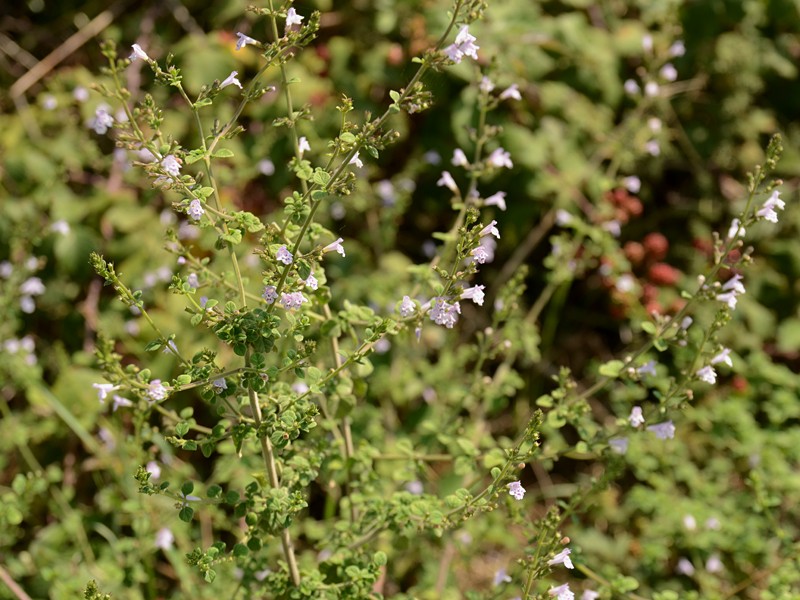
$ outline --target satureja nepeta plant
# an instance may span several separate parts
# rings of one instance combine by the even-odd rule
[[[449,535],[467,520],[501,510],[529,541],[520,558],[521,597],[575,598],[570,585],[582,585],[585,600],[619,590],[579,564],[579,570],[602,586],[553,582],[554,567],[574,568],[563,522],[614,479],[630,438],[644,429],[661,440],[675,436],[674,417],[692,397],[694,384],[714,384],[719,365],[731,365],[731,351],[716,340],[745,290],[741,269],[749,264],[751,251],[742,247],[745,230],[760,220],[776,221],[784,205],[770,176],[781,151],[778,137],[769,144],[766,162],[750,176],[746,205],[725,233],[715,236],[714,261],[677,312],[637,323],[647,341],[621,359],[602,364],[596,384],[580,391],[570,371],[562,368],[515,439],[498,439],[487,449],[486,436],[465,436],[456,470],[468,484],[443,498],[422,492],[417,484],[399,490],[373,473],[371,455],[381,450],[354,438],[352,424],[364,394],[370,356],[387,336],[408,344],[418,343],[425,327],[457,328],[464,300],[484,306],[485,286],[474,282],[484,264],[491,263],[500,234],[497,221],[483,218],[482,209],[506,210],[506,193],[483,194],[477,187],[514,163],[509,153],[495,144],[500,128],[487,118],[502,101],[521,99],[517,83],[496,92],[490,71],[476,77],[478,119],[471,133],[472,154],[456,147],[451,162],[467,174],[464,186],[446,169],[436,183],[449,192],[456,217],[431,263],[415,270],[416,285],[399,293],[394,310],[382,311],[337,297],[335,281],[329,286],[324,265],[346,255],[347,242],[316,221],[320,208],[354,193],[364,154],[374,158],[399,135],[390,128],[392,115],[426,110],[434,99],[423,83],[425,73],[478,57],[479,46],[468,28],[485,10],[483,1],[456,1],[441,39],[418,60],[419,68],[406,87],[390,92],[391,104],[380,117],[353,121],[354,103],[344,95],[339,105],[342,126],[324,153],[314,151],[300,127],[312,117],[310,107],[294,107],[286,64],[315,38],[321,15],[301,15],[290,5],[250,9],[266,20],[273,37],[268,44],[239,32],[237,50],[256,49],[264,63],[246,86],[236,72],[207,86],[192,100],[182,85],[181,70],[168,58],[163,66],[136,43],[129,57],[120,58],[112,43],[103,46],[113,84],[100,91],[124,110],[123,116],[102,105],[90,126],[100,135],[113,127],[118,145],[137,154],[137,164],[202,234],[192,246],[168,230],[167,247],[183,270],[172,278],[170,289],[185,300],[190,325],[212,334],[210,346],[184,356],[181,332],[163,332],[137,291],[102,256],[92,254],[91,264],[130,309],[148,323],[156,336],[145,350],[173,353],[182,372],[169,381],[135,364],[123,364],[111,340],[100,337],[96,354],[109,382],[94,384],[100,400],[131,411],[135,438],[149,444],[158,433],[148,425],[155,412],[163,418],[173,447],[207,456],[233,450],[253,476],[240,490],[213,483],[198,491],[190,480],[175,489],[154,461],[135,473],[142,493],[173,498],[181,520],[191,522],[197,510],[218,510],[229,518],[235,539],[231,549],[221,541],[186,556],[212,582],[221,564],[233,561],[239,570],[238,590],[275,597],[369,597],[378,594],[393,546],[377,543],[382,533],[402,537]],[[283,213],[262,217],[224,205],[213,167],[233,155],[224,142],[245,132],[238,122],[245,108],[273,88],[262,81],[274,68],[288,115],[272,124],[285,129],[295,151],[288,168],[297,176],[297,189],[285,199]],[[492,326],[477,335],[475,368],[467,387],[508,388],[520,349],[502,339],[503,332],[520,327],[525,268],[519,268],[498,294],[493,307]],[[525,519],[525,489],[519,474],[530,461],[548,461],[571,452],[593,454],[606,462],[606,472],[538,520]],[[150,94],[134,104],[120,77],[134,60],[146,61],[158,83],[176,91],[194,120],[199,146],[187,149],[167,133],[161,108]],[[584,241],[615,234],[613,224],[591,225],[560,208],[555,220],[564,231],[556,238],[548,266],[556,280],[572,277],[587,260]],[[611,423],[595,420],[587,400],[612,385],[648,387],[657,402],[634,406]],[[337,511],[313,537],[304,524],[311,485],[324,481]],[[169,400],[195,389],[219,418],[215,423],[199,424],[192,408],[174,411]],[[206,114],[229,97],[229,86],[242,96],[229,119],[210,123]],[[692,323],[693,310],[700,304],[717,308],[711,323]],[[581,440],[566,444],[557,431],[572,426]],[[513,579],[502,570],[495,575],[495,594]],[[500,367],[484,381],[483,364],[499,359]],[[257,276],[250,272],[245,256],[255,254],[260,260]],[[275,562],[268,541],[280,539],[281,559]],[[495,462],[476,460],[475,443]],[[158,545],[169,545],[171,532],[161,530]],[[675,79],[665,64],[664,79]],[[656,358],[671,349],[671,360]],[[631,175],[622,184],[639,185]],[[254,455],[263,463],[254,471]]]

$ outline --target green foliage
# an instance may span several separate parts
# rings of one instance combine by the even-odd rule
[[[289,2],[247,7],[241,2],[138,5],[115,17],[99,50],[90,43],[24,90],[17,79],[58,40],[57,27],[107,9],[90,0],[77,17],[67,7],[19,16],[2,98],[0,249],[0,542],[3,578],[34,598],[237,598],[550,598],[560,584],[608,598],[791,598],[800,584],[793,508],[800,499],[798,474],[798,213],[794,201],[800,155],[792,102],[798,84],[793,38],[800,16],[789,2],[584,2],[297,2],[302,21],[289,24]],[[466,24],[480,47],[477,57],[455,57]],[[237,51],[237,30],[253,39]],[[133,41],[147,54],[127,58]],[[566,548],[577,569],[563,569]]]

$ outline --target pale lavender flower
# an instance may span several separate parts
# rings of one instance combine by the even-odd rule
[[[443,171],[440,178],[437,182],[437,186],[443,187],[442,186],[446,187],[451,190],[454,194],[458,194],[459,190],[451,174],[447,171]]]
[[[731,350],[728,348],[724,348],[710,360],[710,364],[715,365],[713,364],[723,363],[731,367],[733,366],[732,359],[730,358],[730,354]]]
[[[684,526],[688,531],[692,531],[696,530],[697,526],[696,520],[692,514],[688,514],[684,516],[682,521]]]
[[[481,81],[479,85],[479,89],[486,94],[488,94],[494,90],[495,86],[488,76],[483,76]]]
[[[36,277],[30,277],[20,285],[19,292],[24,295],[31,296],[42,295],[46,289],[40,278]]]
[[[612,220],[602,224],[602,229],[608,232],[614,237],[619,237],[621,234],[621,226],[618,220]]]
[[[521,485],[521,481],[515,481],[506,485],[509,489],[509,494],[517,500],[522,500],[526,492],[525,488]]]
[[[149,383],[148,388],[147,394],[153,402],[164,400],[166,398],[168,391],[166,387],[162,384],[160,379],[154,379]]]
[[[738,218],[734,218],[732,221],[727,234],[728,239],[732,239],[735,237],[744,237],[746,233],[745,229]]]
[[[73,91],[73,96],[76,101],[82,103],[87,101],[90,96],[88,90],[82,86],[77,86]]]
[[[434,165],[438,165],[441,161],[441,157],[437,151],[433,150],[429,150],[423,155],[423,159],[429,164]]]
[[[675,430],[675,426],[671,420],[653,425],[647,427],[647,430],[653,433],[658,439],[669,439],[674,438]]]
[[[463,290],[461,297],[462,300],[472,300],[476,305],[482,306],[484,302],[485,295],[483,290],[485,289],[485,285],[477,285]]]
[[[564,584],[560,586],[553,587],[548,590],[548,594],[552,597],[556,598],[556,600],[574,600],[574,593],[570,589],[568,584]]]
[[[195,273],[190,273],[187,277],[187,283],[191,288],[195,289],[199,288],[200,284],[198,275]]]
[[[778,215],[775,209],[783,210],[786,204],[779,197],[780,193],[778,190],[774,190],[770,196],[756,213],[756,217],[761,217],[771,222],[776,223],[778,222]]]
[[[494,253],[496,246],[496,242],[494,238],[490,236],[481,237],[480,245],[470,251],[470,253],[474,261],[480,264],[483,264],[492,262],[494,258]]]
[[[120,407],[128,407],[133,406],[133,402],[130,400],[119,395],[114,394],[112,398],[112,412],[116,412]]]
[[[738,301],[737,295],[735,291],[731,290],[717,295],[716,300],[726,303],[731,310],[735,309]]]
[[[237,79],[238,71],[233,70],[230,74],[226,79],[222,81],[220,85],[220,90],[230,85],[234,85],[241,89],[242,89],[242,83]]]
[[[318,290],[318,279],[311,272],[304,282],[305,286],[313,290]]]
[[[434,299],[433,306],[430,312],[430,317],[437,325],[443,325],[450,330],[458,320],[458,316],[461,312],[460,306],[459,302],[449,303],[441,297]]]
[[[151,61],[150,57],[146,54],[139,44],[132,44],[132,52],[129,58],[132,62],[138,59],[146,60],[144,61]]]
[[[286,265],[292,264],[293,260],[293,256],[291,252],[287,249],[285,245],[282,245],[278,250],[276,254],[276,259],[280,262]]]
[[[695,574],[695,569],[691,562],[687,558],[683,557],[678,561],[676,568],[676,572],[683,575],[687,576],[691,576]]]
[[[301,292],[285,293],[285,292],[281,294],[281,299],[280,301],[284,308],[288,310],[301,308],[302,304],[308,302],[308,300]]]
[[[218,390],[219,391],[227,390],[227,383],[225,379],[226,378],[217,378],[212,382],[212,386]]]
[[[155,541],[155,546],[160,549],[165,551],[169,550],[173,547],[174,541],[174,535],[169,528],[165,528],[160,529],[156,534]]]
[[[451,162],[454,166],[461,166],[466,167],[470,164],[464,152],[459,148],[455,148],[453,156]]]
[[[715,553],[710,556],[707,561],[705,567],[706,571],[710,573],[717,573],[723,570],[723,565],[719,555]]]
[[[650,156],[656,157],[660,155],[661,151],[660,145],[657,140],[649,140],[645,145],[645,150]]]
[[[567,211],[563,209],[557,209],[555,215],[555,220],[556,224],[562,227],[567,225],[572,222],[573,216]]]
[[[684,55],[686,50],[685,51],[685,46],[683,40],[676,40],[670,47],[668,51],[669,55],[673,57],[679,57]]]
[[[105,400],[110,393],[120,388],[119,387],[109,383],[93,383],[92,386],[97,390],[98,398],[100,404],[104,404]]]
[[[344,248],[342,244],[344,238],[338,238],[337,240],[326,246],[322,249],[323,254],[324,253],[335,251],[344,257],[346,256]]]
[[[677,80],[678,74],[677,70],[671,63],[667,63],[660,69],[659,73],[664,80],[671,82]]]
[[[13,265],[9,261],[5,260],[0,263],[0,277],[6,279],[10,278],[13,273]]]
[[[275,165],[270,159],[264,159],[258,162],[258,169],[260,173],[266,176],[272,176],[275,172]]]
[[[190,218],[196,221],[200,220],[205,212],[201,202],[197,199],[193,199],[190,203],[187,210],[187,213]]]
[[[404,486],[406,491],[412,494],[417,495],[422,494],[424,490],[423,485],[420,481],[411,481]]]
[[[560,552],[553,557],[547,564],[551,566],[562,564],[569,569],[574,569],[574,566],[570,558],[571,551],[569,548],[565,548]]]
[[[487,164],[496,168],[513,168],[513,163],[510,158],[510,153],[506,151],[501,147],[494,150],[487,158]]]
[[[114,117],[109,113],[110,107],[102,103],[95,111],[95,117],[89,121],[88,126],[95,131],[98,135],[103,135],[114,125]]]
[[[647,120],[648,127],[652,132],[656,133],[660,131],[662,127],[662,121],[656,117],[652,117]]]
[[[180,175],[181,167],[181,163],[180,159],[175,156],[171,154],[165,157],[160,163],[162,168],[171,176],[176,177]]]
[[[698,370],[696,374],[700,380],[710,384],[715,384],[717,375],[713,367],[708,365]]]
[[[518,84],[512,84],[507,88],[499,95],[499,99],[503,100],[511,98],[517,100],[521,100],[522,98],[518,88]]]
[[[496,227],[497,221],[493,220],[479,232],[479,236],[482,238],[486,236],[491,235],[500,240],[500,234],[498,228]]]
[[[476,38],[468,33],[468,26],[464,24],[461,28],[453,44],[447,46],[444,50],[445,53],[454,63],[459,64],[462,60],[464,56],[468,56],[477,59],[477,51],[480,47],[474,44]]]
[[[285,31],[287,35],[293,25],[300,25],[304,18],[297,13],[294,7],[290,7],[287,12],[285,26]]]
[[[500,568],[494,575],[493,580],[493,586],[496,587],[504,583],[508,583],[512,581],[512,578],[509,576],[504,568]]]
[[[625,81],[623,86],[626,93],[632,96],[638,95],[640,91],[640,87],[636,81],[632,79],[629,79]]]
[[[262,293],[262,297],[263,297],[267,304],[273,304],[277,298],[276,286],[271,285],[267,285],[264,289]]]
[[[507,207],[505,199],[507,193],[503,191],[499,191],[484,200],[484,206],[497,206],[500,210],[505,211]]]
[[[399,311],[401,316],[405,318],[413,315],[416,311],[416,306],[414,302],[410,297],[406,295],[403,298],[400,304]]]
[[[655,376],[657,373],[655,368],[657,364],[655,360],[651,360],[636,369],[637,373],[640,377],[646,375],[651,375]]]
[[[581,600],[597,600],[598,597],[599,599],[600,593],[593,590],[585,590],[581,596]]]
[[[720,520],[712,516],[707,519],[705,523],[705,528],[712,530],[716,530],[720,529],[721,525]]]
[[[644,92],[646,96],[650,97],[654,97],[658,95],[660,91],[660,87],[655,81],[650,81],[645,84]]]
[[[648,53],[652,51],[653,47],[653,40],[652,35],[648,34],[644,34],[642,41],[642,47],[644,51]]]
[[[633,194],[637,194],[641,188],[641,181],[639,177],[635,176],[629,176],[623,179],[623,184],[628,191]]]
[[[33,298],[29,296],[21,296],[19,300],[20,310],[27,314],[32,314],[36,309],[36,304]]]
[[[385,206],[393,206],[396,201],[396,192],[394,186],[390,180],[384,179],[376,183],[376,191]]]
[[[237,33],[238,40],[236,46],[236,50],[238,51],[249,44],[256,45],[258,44],[258,41],[238,31]]]
[[[692,317],[688,316],[687,316],[682,319],[680,326],[681,329],[685,331],[690,327],[693,322],[693,321]]]
[[[643,417],[642,408],[639,406],[634,406],[632,409],[628,419],[632,427],[639,427],[645,423],[645,418]]]
[[[358,150],[350,160],[348,164],[354,164],[357,168],[361,168],[365,165],[363,165],[363,161],[359,158],[359,153]]]
[[[623,437],[624,438],[613,438],[609,440],[609,445],[613,452],[623,455],[626,454],[628,447],[628,439]]]

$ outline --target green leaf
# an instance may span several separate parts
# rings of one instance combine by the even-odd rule
[[[327,186],[331,179],[331,175],[327,172],[321,169],[316,169],[312,177],[312,181],[317,184],[323,187]]]
[[[394,102],[398,102],[401,96],[401,95],[398,91],[392,90],[389,93],[390,97],[393,101]]]
[[[644,332],[649,334],[654,336],[657,330],[657,329],[654,323],[653,323],[649,321],[646,321],[641,324],[641,328]]]
[[[185,506],[180,509],[179,516],[180,520],[187,522],[191,522],[194,512],[192,508],[188,506]]]
[[[619,376],[621,372],[624,367],[624,363],[619,360],[612,360],[600,366],[599,370],[599,374],[606,377],[615,378]]]
[[[204,158],[205,154],[205,151],[201,149],[197,149],[190,152],[186,155],[184,159],[186,164],[189,165],[194,163]]]
[[[348,144],[354,144],[356,141],[356,136],[351,133],[347,132],[340,134],[340,140],[345,143]]]
[[[234,152],[229,149],[225,148],[221,148],[217,150],[212,154],[212,158],[230,158],[234,156]]]
[[[162,348],[163,346],[163,342],[159,340],[155,340],[147,344],[145,348],[145,352],[151,352],[156,351]]]

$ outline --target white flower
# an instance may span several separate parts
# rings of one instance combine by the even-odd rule
[[[139,44],[132,44],[132,53],[129,57],[130,61],[134,61],[137,59],[141,59],[147,61],[151,60],[149,56],[145,53]]]
[[[156,533],[155,542],[155,546],[160,549],[165,551],[171,549],[174,543],[174,535],[171,530],[165,527],[161,529]]]
[[[621,234],[621,226],[618,220],[612,220],[602,224],[602,228],[606,231],[610,233],[614,237],[619,237]]]
[[[357,168],[362,168],[363,166],[363,161],[359,159],[359,153],[358,150],[350,160],[348,164],[355,164]]]
[[[740,281],[744,278],[739,274],[735,274],[723,285],[722,289],[726,291],[731,290],[739,294],[744,294],[746,291],[744,286]]]
[[[236,46],[236,50],[238,51],[249,44],[256,45],[258,44],[258,41],[238,31],[237,33],[238,40]]]
[[[443,171],[440,178],[437,182],[437,186],[443,187],[442,186],[446,187],[451,190],[454,194],[458,194],[459,190],[451,174],[447,171]]]
[[[270,159],[264,159],[258,162],[258,169],[260,173],[266,176],[272,176],[275,172],[275,165]]]
[[[506,485],[509,489],[509,494],[517,500],[522,500],[526,492],[520,481],[515,481]]]
[[[505,203],[506,192],[499,191],[484,200],[484,206],[497,206],[500,210],[505,211],[506,209],[506,201]]]
[[[645,150],[650,156],[656,157],[660,155],[661,151],[660,145],[657,140],[649,140],[645,145]]]
[[[700,380],[706,382],[710,384],[715,384],[717,375],[713,367],[709,365],[697,370],[697,375]]]
[[[484,285],[479,285],[464,289],[461,296],[461,299],[468,300],[472,300],[476,305],[482,306],[484,302]]]
[[[450,303],[440,297],[436,297],[433,302],[433,307],[430,311],[430,319],[439,325],[442,325],[451,330],[457,321],[461,311],[459,302]]]
[[[499,168],[505,167],[508,168],[513,168],[513,163],[510,158],[510,153],[506,151],[501,147],[493,151],[487,158],[487,164],[494,167]]]
[[[113,116],[109,113],[110,107],[102,103],[95,111],[95,117],[88,122],[88,126],[96,132],[99,136],[105,134],[109,128],[113,127],[114,120]]]
[[[464,152],[459,148],[455,148],[453,156],[451,163],[455,166],[461,166],[466,167],[470,164]]]
[[[293,25],[300,25],[304,18],[297,13],[294,7],[290,7],[287,12],[285,26],[285,32],[288,33]]]
[[[659,118],[655,117],[650,117],[647,121],[648,128],[654,133],[656,133],[660,131],[662,127],[662,122]]]
[[[574,569],[574,566],[569,556],[571,554],[571,550],[568,548],[566,548],[554,556],[553,559],[549,560],[547,564],[550,566],[554,566],[559,564],[563,564],[566,568],[570,569]]]
[[[502,92],[499,96],[499,100],[504,100],[510,98],[518,100],[521,100],[522,98],[518,88],[518,84],[512,84]]]
[[[220,89],[224,88],[230,85],[234,85],[241,89],[242,89],[242,85],[237,78],[238,72],[234,70],[230,74],[226,79],[222,81],[220,85]]]
[[[651,52],[653,48],[653,40],[652,35],[648,34],[644,34],[642,41],[642,47],[645,52]]]
[[[311,149],[309,142],[305,136],[301,136],[298,140],[298,151],[301,158],[305,151],[310,151]]]
[[[342,244],[344,238],[338,238],[337,240],[326,246],[322,249],[322,253],[326,253],[334,251],[338,252],[341,256],[345,257],[345,251]]]
[[[775,209],[784,210],[785,204],[779,197],[780,192],[776,189],[756,213],[756,217],[761,217],[774,223],[778,223],[778,215]]]
[[[483,76],[480,84],[479,85],[479,89],[486,94],[489,94],[495,87],[494,83],[487,76]]]
[[[735,237],[744,237],[746,232],[745,228],[743,228],[740,221],[737,217],[732,220],[727,236],[729,240]]]
[[[461,28],[453,44],[450,45],[444,49],[445,54],[456,64],[460,63],[465,55],[477,59],[477,51],[480,47],[474,44],[476,38],[468,33],[468,26],[464,24]]]
[[[628,419],[632,427],[638,427],[644,424],[645,420],[643,416],[641,406],[634,406],[632,409]]]
[[[70,227],[66,220],[59,220],[54,222],[50,226],[50,230],[61,235],[68,235],[70,232]]]
[[[570,589],[568,584],[563,584],[563,585],[551,588],[548,590],[548,594],[552,597],[554,597],[558,600],[574,600],[574,593]]]
[[[581,600],[597,600],[598,597],[599,599],[600,593],[593,590],[585,590],[581,596]]]
[[[493,586],[498,586],[503,583],[507,583],[512,581],[512,579],[507,573],[505,569],[501,568],[495,574],[493,578]]]
[[[660,88],[658,84],[654,81],[650,81],[645,84],[644,92],[646,96],[650,97],[654,97],[659,94]]]
[[[692,317],[688,316],[687,316],[682,319],[680,326],[681,329],[685,331],[690,327],[693,321]]]
[[[647,430],[653,433],[657,438],[662,439],[669,439],[674,438],[675,430],[674,423],[671,420],[664,422],[653,425],[647,427]]]
[[[557,209],[555,215],[555,220],[556,224],[562,227],[566,226],[573,220],[573,216],[567,211],[563,209]]]
[[[82,86],[77,86],[73,91],[73,96],[77,102],[81,102],[81,103],[85,102],[90,98],[89,93],[87,89]]]
[[[730,367],[734,366],[730,357],[730,352],[732,351],[728,348],[724,348],[710,360],[710,364],[717,364],[722,362]]]
[[[149,461],[146,465],[146,471],[151,475],[150,479],[155,480],[159,479],[161,474],[161,469],[156,461]]]
[[[695,519],[692,514],[688,514],[683,517],[683,524],[685,528],[689,531],[694,531],[697,525]]]
[[[726,303],[731,310],[735,309],[738,301],[737,294],[733,291],[723,293],[716,295],[716,300]]]
[[[310,288],[313,290],[317,290],[318,288],[318,281],[315,276],[311,272],[307,278],[306,278],[304,282],[305,286]]]

